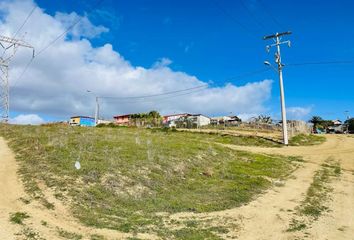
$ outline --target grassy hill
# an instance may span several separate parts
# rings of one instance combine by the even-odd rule
[[[184,240],[184,229],[188,230],[187,235],[199,234],[217,237],[217,230],[201,230],[197,232],[191,232],[189,227],[172,230],[168,227],[168,215],[179,212],[206,212],[222,210],[239,206],[248,202],[272,185],[273,180],[285,178],[294,168],[296,158],[254,154],[230,149],[217,143],[265,146],[274,146],[272,142],[263,139],[243,137],[235,137],[192,133],[130,128],[87,128],[60,126],[28,126],[0,125],[0,134],[8,140],[10,146],[15,152],[20,165],[20,173],[27,191],[31,197],[30,201],[41,201],[48,209],[56,207],[46,199],[39,184],[43,183],[54,192],[55,197],[70,206],[74,215],[84,224],[101,228],[115,229],[126,232],[154,232],[165,238],[176,237]],[[76,160],[82,165],[79,170],[74,167]]]

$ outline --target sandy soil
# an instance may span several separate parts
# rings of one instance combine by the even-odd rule
[[[331,157],[340,162],[343,171],[339,178],[330,183],[335,190],[331,193],[331,201],[327,203],[330,211],[326,213],[306,229],[307,239],[354,239],[354,138],[342,135],[329,135],[323,145],[304,147],[268,148],[246,147],[226,145],[231,148],[269,154],[294,155],[303,157],[306,162],[285,182],[271,189],[250,203],[241,207],[218,212],[203,214],[181,213],[173,215],[172,218],[179,219],[193,218],[202,219],[212,218],[235,223],[235,228],[224,238],[251,239],[302,239],[303,232],[290,233],[286,231],[293,216],[293,211],[301,202],[304,198],[307,190],[311,183],[315,172],[325,160]],[[125,239],[128,235],[114,231],[93,229],[81,225],[71,217],[69,211],[59,202],[49,196],[49,200],[55,203],[55,210],[49,210],[42,207],[39,203],[33,202],[27,205],[18,199],[26,195],[16,173],[17,165],[13,155],[4,140],[0,137],[0,233],[1,239],[26,239],[19,235],[15,235],[27,227],[31,229],[47,239],[60,239],[57,232],[57,228],[61,228],[67,231],[83,234],[84,239],[89,239],[91,234],[99,234],[104,236],[108,239]],[[32,217],[25,221],[25,226],[16,225],[9,222],[9,214],[18,211],[25,211]],[[139,235],[138,238],[153,239],[155,236]],[[49,226],[42,226],[41,221],[47,221]]]

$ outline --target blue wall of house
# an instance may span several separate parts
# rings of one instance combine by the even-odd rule
[[[92,118],[82,118],[81,116],[80,121],[80,125],[83,126],[88,126],[90,127],[95,126],[95,120]]]

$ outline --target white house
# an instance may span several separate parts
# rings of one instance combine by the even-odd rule
[[[203,126],[209,125],[211,121],[212,120],[208,117],[201,114],[193,114],[195,115],[191,115],[187,117],[188,121],[190,121],[192,123],[193,127],[198,127],[196,128]]]
[[[176,121],[183,117],[191,116],[189,115],[191,114],[183,113],[181,114],[177,114],[167,115],[163,116],[163,121],[162,121],[165,126],[172,127],[176,127]]]

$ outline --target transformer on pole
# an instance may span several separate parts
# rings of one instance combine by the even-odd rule
[[[16,53],[19,47],[24,47],[31,48],[33,51],[32,59],[34,56],[34,47],[22,40],[8,37],[0,35],[0,46],[3,50],[3,54],[0,58],[0,122],[8,122],[9,118],[10,99],[9,94],[9,65],[12,59]],[[10,51],[9,55],[6,53]]]

